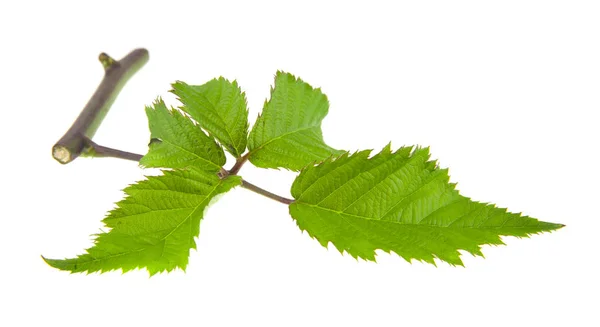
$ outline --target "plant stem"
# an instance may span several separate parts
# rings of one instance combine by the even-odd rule
[[[90,147],[94,152],[91,156],[98,157],[110,157],[135,161],[139,161],[143,156],[139,154],[131,153],[98,145],[89,140]],[[255,185],[247,181],[242,179],[241,187],[271,199],[287,205],[291,204],[294,200],[277,195]],[[230,175],[235,175],[230,172],[234,169],[233,168],[229,171],[221,169],[218,174],[219,178],[223,179]]]
[[[247,161],[249,156],[249,152],[247,153],[241,157],[236,159],[236,162],[233,167],[229,170],[229,174],[232,175],[236,175],[242,167],[246,161]]]
[[[277,195],[259,187],[247,181],[242,179],[242,187],[259,194],[271,199],[287,205],[288,205],[294,202],[294,200]]]
[[[242,180],[242,187],[256,193],[264,196],[271,199],[287,205],[291,204],[294,200],[277,195],[259,187],[243,179]],[[248,159],[250,153],[249,152],[241,157],[236,159],[236,163],[234,165],[229,171],[222,169],[219,173],[219,178],[225,178],[230,175],[236,175],[244,164]]]
[[[99,59],[105,70],[105,74],[100,84],[80,114],[71,127],[59,141],[53,146],[52,153],[54,158],[62,164],[66,164],[72,161],[80,155],[87,153],[89,154],[94,153],[99,154],[103,152],[106,154],[109,148],[99,147],[91,149],[90,147],[96,144],[90,141],[109,110],[116,97],[122,88],[132,75],[140,69],[149,60],[149,55],[147,49],[135,49],[118,62],[104,53],[100,54]],[[115,151],[120,152],[119,157],[127,153],[122,151],[110,149],[109,156],[113,156]]]
[[[89,148],[87,155],[94,157],[110,157],[128,160],[139,162],[143,156],[143,155],[133,153],[111,148],[99,145],[88,139],[87,141]]]

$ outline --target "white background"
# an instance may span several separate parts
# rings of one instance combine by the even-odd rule
[[[7,1],[0,4],[0,131],[1,135],[0,286],[0,326],[434,326],[599,326],[598,241],[599,237],[598,112],[600,108],[600,9],[596,1],[474,1],[314,2],[302,0],[293,3],[249,1],[234,3],[220,1],[181,3],[174,1],[130,3],[116,2]],[[72,257],[91,245],[90,234],[99,232],[104,215],[122,196],[121,189],[144,176],[135,163],[112,159],[79,159],[65,167],[52,160],[49,150],[75,119],[104,74],[96,58],[102,50],[119,59],[135,47],[149,48],[151,60],[122,91],[94,140],[104,145],[144,154],[149,137],[143,108],[159,95],[174,104],[168,85],[177,79],[199,84],[220,75],[237,80],[247,93],[252,123],[261,108],[276,70],[286,70],[323,89],[331,101],[330,113],[323,125],[325,140],[332,146],[350,150],[418,144],[431,146],[431,151],[465,195],[545,220],[567,224],[563,230],[526,239],[504,238],[508,246],[484,248],[486,259],[464,255],[465,268],[406,262],[395,255],[379,254],[377,264],[363,262],[324,248],[297,229],[285,206],[241,189],[233,190],[210,208],[203,221],[197,251],[192,251],[188,270],[148,277],[146,271],[70,275],[47,266],[39,255],[55,258]],[[240,172],[248,180],[286,196],[295,174],[247,167]]]

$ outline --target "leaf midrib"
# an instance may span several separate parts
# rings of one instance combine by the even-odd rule
[[[206,201],[210,201],[212,198],[213,193],[218,189],[220,185],[222,185],[223,180],[219,180],[219,181],[214,187],[194,209],[191,213],[178,224],[172,231],[162,238],[161,239],[160,241],[165,241],[163,244],[163,250],[159,259],[163,257],[165,246],[166,248],[166,239],[171,235],[178,229],[189,219],[190,219],[199,208],[205,206]]]
[[[233,150],[235,150],[233,154],[236,157],[240,156],[240,154],[236,147],[235,147],[233,138],[232,137],[230,132],[227,127],[228,125],[225,121],[223,117],[219,114],[219,111],[215,109],[215,104],[211,102],[208,98],[199,92],[194,89],[190,87],[189,89],[194,93],[199,96],[203,97],[206,102],[211,106],[210,111],[214,113],[214,115],[218,117],[224,127],[222,129],[226,134],[228,138],[228,142],[225,143],[231,143]],[[198,103],[198,100],[193,102]],[[202,125],[200,121],[198,123]]]
[[[348,213],[312,204],[295,201],[292,205],[304,205],[315,208],[334,213],[338,215],[345,216],[343,215],[361,219],[386,223],[397,225],[410,226],[429,227],[442,228],[446,228],[455,230],[466,229],[466,228],[473,229],[489,230],[490,229],[499,229],[505,226],[463,226],[459,227],[445,226],[433,225],[429,224],[409,223],[398,222],[396,221],[385,220],[363,216]],[[530,228],[533,226],[511,226],[511,228]],[[429,217],[431,215],[427,215],[425,218]],[[444,208],[443,206],[438,209]]]
[[[202,157],[197,154],[178,145],[166,139],[162,139],[162,141],[176,148],[192,155],[205,162],[210,164],[214,167],[220,170],[221,166],[208,159]]]
[[[248,152],[248,156],[250,156],[259,150],[263,148],[269,144],[277,140],[279,140],[290,135],[308,130],[316,127],[320,127],[320,122],[319,124],[302,128],[289,132],[280,135],[276,137],[269,140],[258,147]]]

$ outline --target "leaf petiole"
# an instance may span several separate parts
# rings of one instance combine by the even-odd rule
[[[85,141],[87,142],[86,146],[87,150],[81,155],[96,157],[110,157],[139,162],[143,156],[142,155],[120,150],[107,147],[99,145],[88,139]]]
[[[231,175],[236,175],[248,159],[250,152],[247,152],[246,154],[241,157],[236,159],[236,163],[234,165],[229,171],[228,173]]]
[[[143,157],[142,155],[119,150],[100,146],[92,142],[94,151],[94,156],[99,157],[110,157],[127,160],[138,161]],[[253,184],[243,179],[242,180],[241,187],[276,201],[288,205],[295,201],[294,200],[277,195]],[[240,168],[247,160],[247,155],[245,155],[236,160],[236,164],[228,171],[222,168],[218,174],[219,178],[223,179],[230,175],[236,175]]]
[[[266,197],[284,204],[288,205],[294,202],[294,200],[277,195],[259,187],[247,181],[242,179],[242,184],[240,185],[244,188],[261,195]]]

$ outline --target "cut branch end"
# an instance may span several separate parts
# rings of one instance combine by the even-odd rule
[[[63,146],[59,145],[55,145],[52,150],[52,155],[55,160],[62,164],[66,164],[72,161],[71,153],[70,153],[69,149]]]

